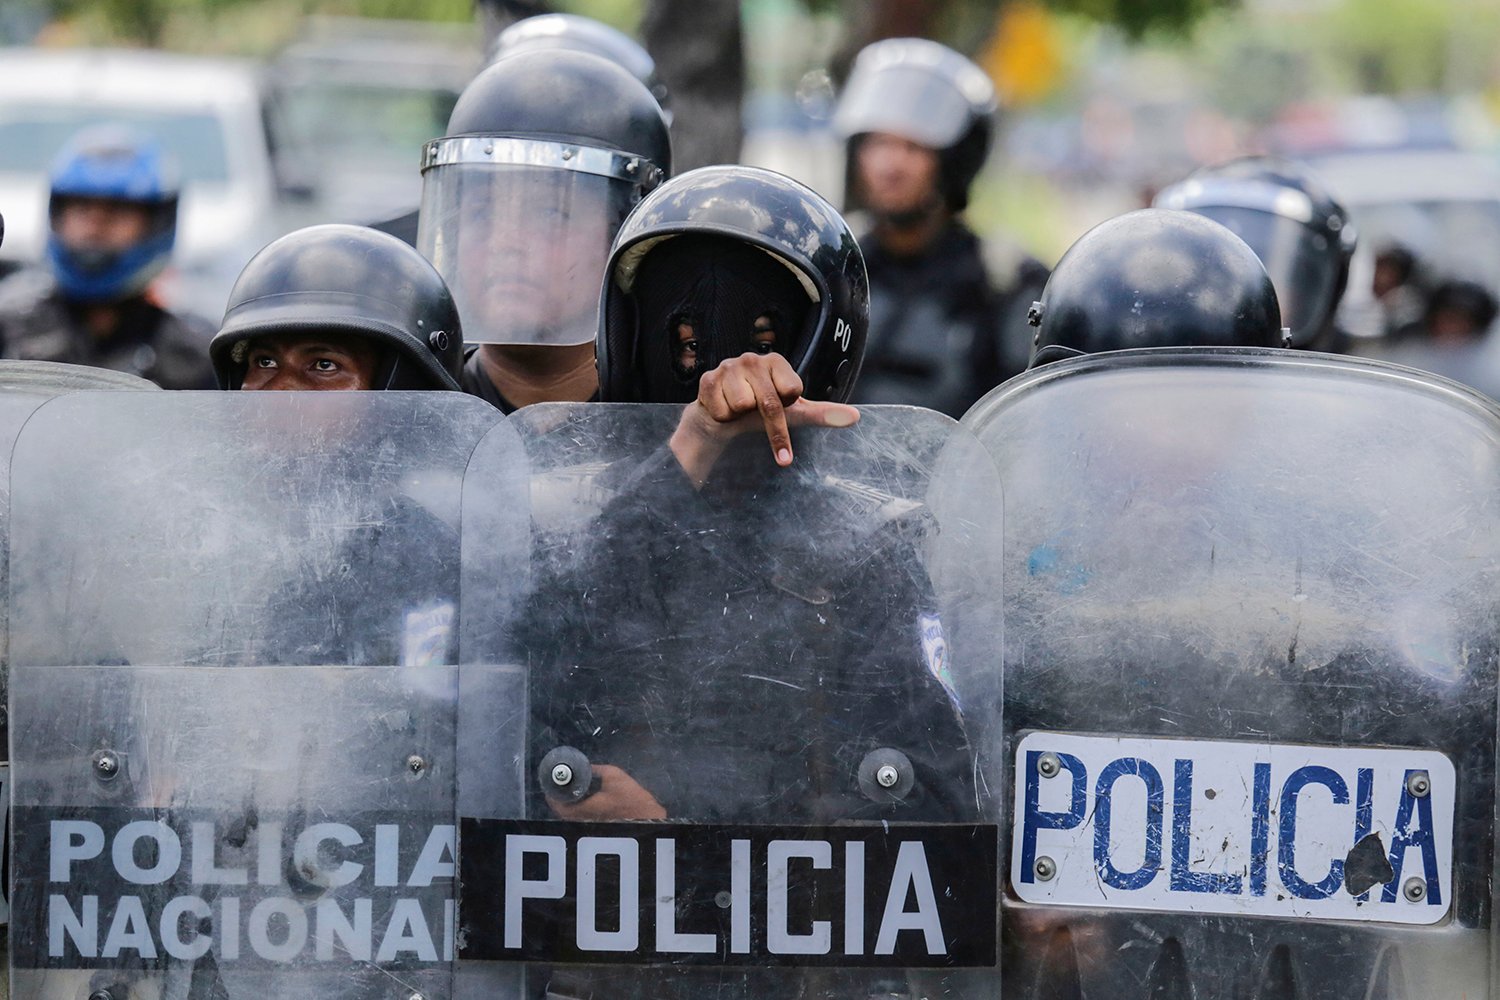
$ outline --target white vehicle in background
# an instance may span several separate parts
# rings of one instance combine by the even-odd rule
[[[157,291],[165,303],[218,322],[234,279],[250,256],[276,234],[277,184],[263,113],[261,72],[254,62],[189,57],[153,51],[0,48],[0,210],[7,224],[0,265],[40,261],[47,236],[48,175],[57,150],[80,128],[102,122],[121,122],[155,135],[176,157],[181,170],[182,195],[173,265],[158,281]]]

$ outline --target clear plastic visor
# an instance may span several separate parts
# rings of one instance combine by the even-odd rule
[[[1205,207],[1192,210],[1229,228],[1255,251],[1266,268],[1276,290],[1284,325],[1291,329],[1293,343],[1300,346],[1315,338],[1335,292],[1339,269],[1338,257],[1327,236],[1298,221],[1256,209],[1232,207]]]
[[[890,133],[931,148],[940,149],[953,145],[962,137],[971,120],[972,106],[947,78],[921,66],[887,67],[878,74],[856,75],[847,88],[835,116],[835,129],[845,137],[874,132]]]
[[[577,170],[518,164],[456,163],[431,167],[425,174],[417,245],[447,281],[458,307],[468,343],[578,345],[595,340],[598,301],[612,239],[638,198],[639,187],[632,182]]]

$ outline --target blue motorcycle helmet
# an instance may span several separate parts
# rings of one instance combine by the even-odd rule
[[[122,125],[96,125],[79,132],[59,151],[50,176],[49,226],[46,255],[61,293],[72,301],[101,303],[119,301],[138,295],[168,263],[175,243],[180,189],[176,162],[155,138]],[[140,206],[147,212],[148,224],[144,237],[126,248],[96,248],[65,245],[58,231],[59,216],[70,201],[90,200]]]

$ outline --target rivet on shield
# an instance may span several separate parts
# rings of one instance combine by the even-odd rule
[[[425,1000],[424,996],[419,993],[413,993],[409,996],[408,1000]]]
[[[1410,774],[1407,779],[1406,786],[1408,793],[1415,798],[1426,798],[1431,792],[1431,783],[1429,773],[1421,770]]]
[[[561,156],[563,160],[571,160],[575,154],[575,150],[570,147],[565,147],[562,151]]]
[[[900,776],[899,771],[893,766],[888,764],[882,766],[877,770],[876,777],[877,783],[883,788],[892,788],[898,783]]]
[[[483,151],[485,155],[492,155],[494,151],[494,147],[493,144],[487,144],[483,147]]]
[[[1056,864],[1050,857],[1043,856],[1037,859],[1034,865],[1034,872],[1038,880],[1045,882],[1053,879],[1057,873]]]
[[[406,765],[409,772],[415,776],[420,775],[425,771],[427,764],[424,758],[416,754],[412,754],[407,758]]]
[[[1403,893],[1406,899],[1411,902],[1421,902],[1427,894],[1427,887],[1425,881],[1420,878],[1410,878],[1403,884]]]
[[[1037,764],[1038,773],[1045,778],[1051,778],[1057,776],[1061,770],[1061,762],[1055,753],[1048,752],[1041,755]]]
[[[113,750],[104,749],[94,752],[91,759],[97,777],[103,780],[111,780],[118,775],[120,768],[120,763],[118,755]]]
[[[560,788],[565,787],[573,781],[574,777],[574,773],[572,769],[568,764],[563,763],[559,763],[552,768],[551,774],[551,778],[554,784]]]

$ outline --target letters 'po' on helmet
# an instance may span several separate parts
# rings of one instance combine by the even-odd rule
[[[598,327],[594,308],[610,244],[630,210],[671,171],[671,146],[661,109],[646,87],[618,64],[596,55],[562,48],[527,46],[492,63],[467,86],[455,106],[444,137],[427,142],[422,157],[423,186],[417,245],[442,274],[457,301],[471,343],[567,346],[593,342]]]
[[[96,125],[77,133],[57,154],[50,177],[49,232],[45,251],[59,289],[69,299],[85,302],[118,301],[139,294],[168,263],[175,242],[180,188],[176,163],[156,139],[123,125]],[[120,250],[65,246],[55,229],[60,211],[71,199],[98,199],[141,206],[148,212],[148,232],[138,243]]]
[[[864,259],[849,227],[836,209],[810,189],[788,177],[760,168],[724,165],[699,168],[665,183],[642,202],[619,232],[609,258],[600,306],[600,332],[596,347],[602,401],[641,401],[641,333],[636,322],[633,282],[648,254],[677,235],[720,236],[765,250],[791,268],[813,303],[798,340],[782,353],[797,371],[809,398],[843,402],[850,398],[862,361],[869,320],[869,291]]]
[[[834,128],[846,141],[846,204],[856,197],[855,175],[857,148],[865,135],[876,132],[893,134],[939,152],[941,193],[951,211],[960,211],[967,205],[969,189],[988,156],[998,104],[993,85],[983,70],[959,53],[936,42],[915,38],[897,38],[876,42],[862,49],[856,58],[834,115]]]
[[[380,349],[382,360],[372,384],[377,389],[459,389],[457,376],[462,364],[463,338],[455,304],[438,272],[415,250],[395,237],[363,226],[328,224],[300,229],[267,245],[245,266],[231,293],[223,322],[208,348],[221,389],[239,389],[246,372],[246,345],[253,337],[334,332],[366,338]]]
[[[1245,157],[1195,172],[1190,178],[1162,190],[1154,201],[1155,207],[1188,210],[1210,218],[1235,232],[1260,256],[1277,290],[1294,347],[1308,347],[1330,324],[1347,284],[1349,265],[1357,243],[1356,232],[1345,210],[1313,172],[1299,163],[1274,157]]]
[[[1029,316],[1037,330],[1030,368],[1068,357],[1131,348],[1203,346],[1240,347],[1283,347],[1286,343],[1275,287],[1252,249],[1226,228],[1195,213],[1146,208],[1110,219],[1087,232],[1062,256]]]
[[[625,33],[592,18],[569,13],[549,13],[524,18],[513,23],[496,37],[491,56],[492,61],[532,47],[566,49],[590,53],[607,59],[619,65],[647,87],[670,121],[668,89],[656,75],[655,60],[643,46]]]

